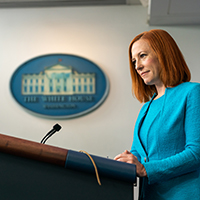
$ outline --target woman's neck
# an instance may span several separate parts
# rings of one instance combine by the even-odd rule
[[[157,94],[158,95],[154,98],[157,99],[164,95],[165,94],[165,90],[166,88],[164,84],[163,84],[159,86],[156,86]]]

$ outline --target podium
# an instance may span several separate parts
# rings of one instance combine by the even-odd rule
[[[96,156],[91,156],[96,164],[99,174],[101,185],[99,185],[97,181],[93,164],[87,155],[83,153],[56,147],[0,134],[0,196],[1,200],[11,200],[15,199],[26,200],[102,200],[120,200],[124,199],[129,200],[133,200],[133,184],[136,183],[136,178],[135,165],[120,162],[109,159]]]

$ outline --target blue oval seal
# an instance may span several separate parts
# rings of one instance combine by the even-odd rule
[[[33,113],[48,118],[65,118],[65,119],[77,117],[84,115],[92,111],[101,105],[106,98],[109,92],[109,82],[107,77],[103,71],[94,63],[84,58],[78,56],[67,54],[50,54],[48,55],[39,56],[29,60],[18,67],[11,77],[10,88],[12,95],[19,104]]]

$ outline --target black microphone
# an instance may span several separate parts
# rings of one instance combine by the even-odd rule
[[[62,127],[58,124],[56,124],[52,127],[54,128],[48,132],[43,138],[41,141],[42,144],[44,144],[48,139],[49,138],[56,132],[60,130],[61,128]]]

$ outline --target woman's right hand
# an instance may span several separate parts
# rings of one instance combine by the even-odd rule
[[[124,151],[124,152],[118,155],[114,158],[114,160],[128,163],[133,164],[137,165],[136,166],[136,172],[138,177],[146,177],[147,175],[146,171],[143,165],[138,161],[137,157],[132,154],[132,153],[127,150]]]

